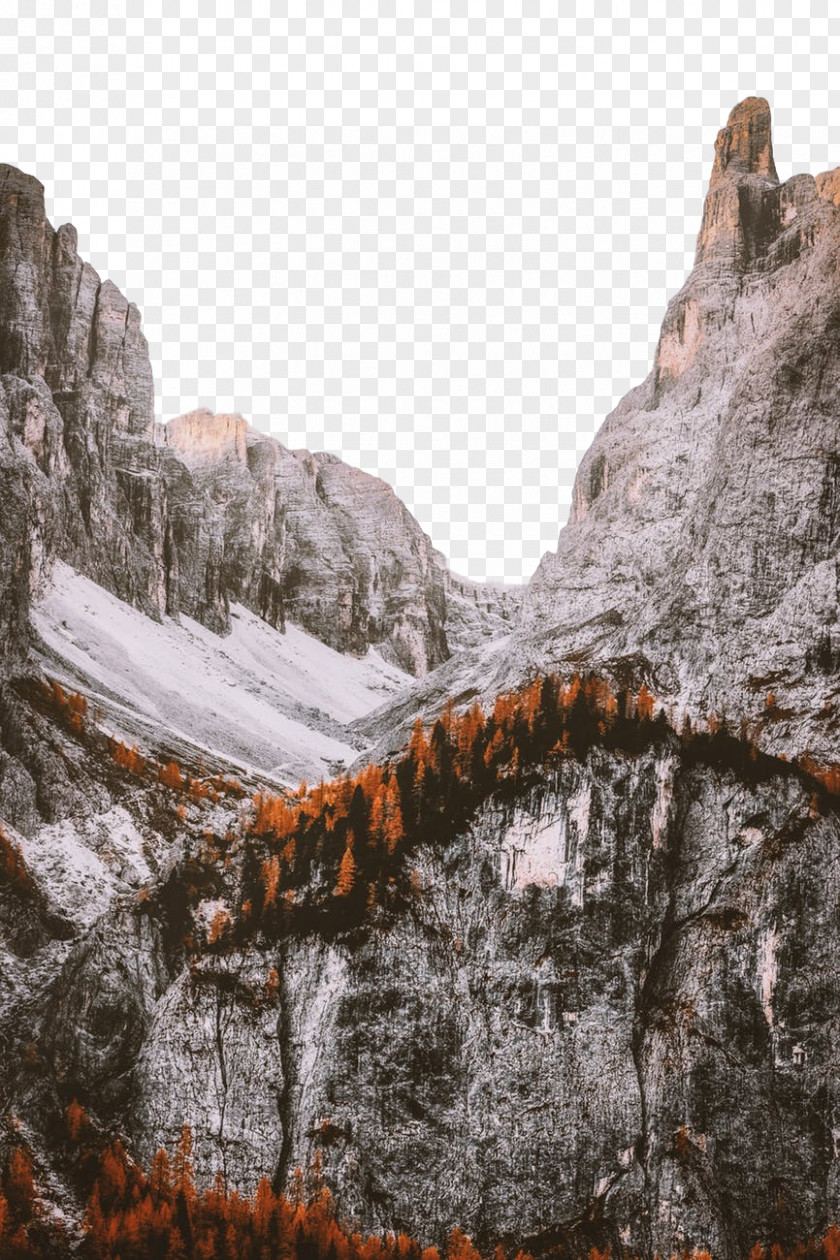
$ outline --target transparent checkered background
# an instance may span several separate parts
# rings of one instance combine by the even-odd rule
[[[0,156],[41,178],[52,223],[75,222],[83,254],[140,306],[150,346],[161,419],[201,405],[240,412],[288,445],[330,450],[391,482],[459,572],[509,581],[528,576],[566,518],[575,466],[607,411],[648,371],[663,310],[689,268],[717,131],[738,99],[757,92],[772,101],[779,174],[840,165],[840,80],[828,72],[840,47],[840,20],[826,4],[708,4],[688,19],[662,5],[588,4],[558,20],[556,6],[278,6],[244,1],[218,6],[92,1],[0,10]]]

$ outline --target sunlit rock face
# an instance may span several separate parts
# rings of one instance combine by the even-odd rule
[[[593,1243],[654,1257],[700,1246],[733,1260],[759,1240],[792,1244],[840,1216],[839,817],[787,760],[704,758],[667,732],[636,755],[598,749],[552,766],[517,793],[503,783],[461,828],[421,837],[392,901],[386,895],[352,931],[343,922],[211,949],[214,916],[234,912],[253,840],[245,828],[248,800],[171,801],[156,782],[127,778],[101,744],[79,739],[45,709],[37,668],[71,671],[92,697],[91,720],[174,757],[240,758],[270,772],[275,728],[288,771],[315,766],[399,748],[414,717],[514,685],[538,668],[593,669],[636,688],[644,679],[675,720],[715,713],[771,751],[836,762],[840,508],[840,196],[837,173],[777,180],[766,101],[739,104],[719,138],[693,273],[668,309],[651,375],[609,416],[579,471],[571,520],[530,585],[521,618],[518,594],[453,577],[388,487],[329,456],[287,450],[237,417],[194,411],[156,429],[151,422],[145,349],[133,309],[76,259],[73,230],[48,228],[36,182],[0,167],[0,468],[4,498],[0,515],[0,819],[27,864],[32,885],[0,884],[0,1048],[5,1105],[31,1143],[46,1193],[75,1220],[62,1118],[69,1099],[82,1099],[99,1135],[118,1135],[145,1161],[191,1125],[203,1185],[219,1170],[245,1192],[264,1174],[280,1185],[317,1156],[344,1218],[362,1230],[406,1230],[431,1244],[460,1224],[481,1242],[585,1256]],[[186,935],[175,910],[199,874],[194,859],[216,836],[226,844]]]
[[[3,375],[3,466],[13,488],[3,534],[9,538],[6,574],[29,570],[23,585],[37,588],[55,555],[153,617],[190,615],[222,635],[230,630],[230,603],[239,601],[278,628],[290,619],[338,650],[363,654],[371,644],[411,673],[423,674],[465,643],[508,633],[520,601],[490,585],[468,610],[459,585],[414,519],[386,484],[325,455],[292,452],[250,428],[244,418],[195,410],[155,430],[150,362],[137,308],[78,257],[76,232],[69,224],[55,232],[45,218],[42,185],[12,167],[0,166],[0,369]],[[26,618],[26,594],[9,589],[7,646],[20,637]],[[32,527],[16,517],[16,500],[36,503]],[[449,623],[449,590],[457,613]],[[23,549],[27,556],[22,565],[12,557]]]
[[[188,467],[229,463],[247,465],[247,440],[249,425],[240,415],[214,414],[205,409],[200,409],[172,419],[163,428],[163,438],[165,445],[175,450]]]
[[[840,466],[840,219],[837,172],[778,180],[773,159],[768,105],[753,97],[735,108],[720,135],[692,273],[666,312],[652,373],[608,417],[579,468],[570,520],[528,587],[522,634],[510,667],[570,659],[605,663],[623,660],[638,673],[648,672],[658,694],[695,713],[719,713],[756,722],[765,745],[790,753],[810,748],[826,758],[837,745],[838,602],[838,470]],[[772,689],[780,705],[772,723],[761,722],[767,692]]]

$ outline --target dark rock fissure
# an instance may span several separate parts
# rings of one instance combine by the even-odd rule
[[[193,412],[157,427],[148,357],[137,310],[77,257],[74,231],[45,223],[41,185],[9,167],[0,167],[0,810],[11,875],[1,890],[3,1111],[19,1115],[39,1169],[65,1176],[64,1108],[79,1097],[101,1133],[119,1134],[144,1162],[189,1124],[203,1185],[218,1171],[247,1194],[264,1174],[280,1189],[317,1159],[347,1221],[362,1230],[404,1229],[431,1243],[459,1224],[482,1242],[584,1253],[593,1245],[650,1257],[700,1246],[733,1260],[759,1239],[791,1244],[840,1216],[839,825],[826,785],[840,746],[838,479],[840,186],[835,173],[778,182],[766,102],[751,97],[720,132],[693,273],[667,310],[652,373],[607,419],[578,472],[570,521],[524,593],[457,579],[389,488],[330,456],[288,451],[235,417]],[[231,739],[224,714],[243,688],[259,695],[260,673],[218,675],[203,744],[195,737],[193,696],[172,713],[155,708],[176,685],[146,673],[132,674],[144,635],[163,624],[179,646],[198,637],[188,619],[223,637],[250,615],[248,642],[273,663],[279,640],[257,636],[288,628],[344,653],[408,670],[350,716],[321,712],[308,690],[324,683],[299,640],[300,694],[271,696],[283,718],[329,743],[314,770],[400,750],[418,713],[434,720],[450,699],[465,708],[549,670],[595,672],[618,690],[649,688],[677,731],[629,754],[593,743],[518,790],[487,797],[465,826],[424,836],[362,926],[344,931],[330,902],[330,931],[251,941],[241,952],[209,938],[216,916],[235,912],[249,850],[248,797],[299,765],[278,742]],[[114,763],[136,743],[163,763],[176,757],[201,790],[173,796],[152,770],[132,776]],[[84,693],[90,710],[78,727],[43,687],[42,670]],[[142,614],[114,652],[105,622],[119,613],[108,591]],[[237,638],[199,639],[207,676],[236,655]],[[736,735],[719,755],[687,733],[724,723]],[[77,621],[55,592],[71,581],[89,615]],[[211,800],[217,770],[246,784]],[[317,853],[308,879],[326,878]]]

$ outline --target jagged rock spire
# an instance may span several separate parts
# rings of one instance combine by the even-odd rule
[[[718,134],[715,144],[716,156],[710,182],[711,189],[728,173],[762,175],[778,184],[778,177],[773,157],[770,107],[765,98],[749,97],[737,104],[730,113],[727,124]]]
[[[696,256],[697,263],[713,256],[740,270],[757,251],[761,251],[777,230],[779,181],[773,157],[770,106],[764,98],[750,97],[737,104],[731,112],[726,126],[719,131],[715,144],[715,160],[705,203]],[[773,195],[778,200],[771,205]]]

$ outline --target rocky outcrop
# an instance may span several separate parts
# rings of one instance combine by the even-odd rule
[[[189,592],[202,592],[201,573],[214,573],[219,594],[254,610],[272,625],[282,626],[286,617],[338,650],[363,654],[372,642],[384,649],[387,658],[418,675],[468,644],[509,633],[519,612],[522,590],[468,582],[449,573],[441,556],[388,485],[329,455],[290,450],[250,428],[241,417],[194,412],[169,422],[164,431],[165,451],[177,454],[179,463],[165,474],[169,485],[187,469],[203,505],[225,504],[216,549],[217,558],[181,546],[178,539],[190,532],[182,517],[193,510],[187,495],[169,492],[171,529],[178,562],[181,609],[206,622],[208,616],[224,626],[224,609],[188,605]]]
[[[726,127],[719,132],[715,144],[715,161],[710,182],[710,189],[714,188],[727,177],[736,173],[763,176],[774,183],[778,182],[772,147],[771,120],[769,106],[763,98],[750,97],[739,103],[731,112]]]
[[[250,1189],[257,1174],[285,1181],[321,1153],[325,1176],[346,1216],[363,1229],[407,1230],[425,1242],[442,1241],[455,1220],[487,1246],[501,1238],[541,1253],[563,1243],[575,1254],[596,1242],[650,1256],[706,1244],[719,1256],[743,1256],[756,1238],[795,1238],[820,1228],[838,1212],[836,974],[831,960],[840,944],[832,897],[837,884],[838,819],[815,811],[808,787],[782,763],[758,766],[751,779],[726,766],[690,757],[669,737],[639,756],[593,750],[583,763],[567,762],[537,787],[512,798],[488,800],[466,832],[444,846],[431,839],[413,857],[411,903],[396,915],[381,909],[361,931],[288,936],[275,943],[184,959],[167,934],[165,897],[109,913],[68,956],[44,1012],[40,1037],[65,1093],[76,1091],[107,1128],[124,1128],[145,1160],[162,1144],[174,1151],[184,1122],[191,1125],[203,1181],[222,1167],[231,1184]],[[222,886],[202,912],[204,924],[229,895]]]
[[[840,823],[834,803],[788,759],[804,751],[838,761],[840,365],[840,213],[837,173],[778,182],[765,101],[740,104],[719,136],[694,271],[667,311],[652,373],[608,418],[579,470],[571,519],[530,585],[520,618],[517,596],[454,578],[388,488],[328,457],[286,450],[234,417],[192,413],[154,431],[147,416],[143,344],[131,310],[76,260],[72,235],[46,226],[34,181],[3,173],[0,442],[4,511],[0,516],[0,616],[16,678],[0,690],[0,810],[28,873],[0,886],[3,949],[0,1038],[5,1110],[23,1116],[41,1167],[60,1168],[67,1155],[56,1133],[69,1100],[83,1100],[96,1135],[120,1133],[145,1160],[191,1125],[202,1180],[218,1171],[245,1190],[263,1173],[280,1185],[318,1152],[342,1213],[362,1229],[404,1229],[431,1243],[459,1224],[481,1241],[585,1255],[592,1243],[653,1257],[702,1246],[733,1260],[758,1240],[793,1242],[840,1216],[840,1065],[836,1024]],[[418,710],[490,695],[541,668],[598,669],[623,685],[647,682],[675,717],[717,714],[781,757],[762,757],[745,744],[683,741],[663,728],[637,753],[600,748],[558,761],[516,793],[503,779],[461,830],[426,836],[352,929],[333,913],[300,927],[212,940],[217,915],[235,914],[253,847],[238,797],[172,796],[150,776],[139,782],[117,771],[95,712],[83,734],[58,720],[25,670],[29,597],[47,582],[56,555],[154,618],[188,616],[224,633],[233,601],[248,609],[248,659],[213,676],[258,692],[264,630],[293,621],[346,653],[374,645],[418,674],[435,666],[396,707],[362,721],[393,750]],[[54,654],[100,674],[103,711],[134,739],[155,724],[155,690],[132,727],[112,644],[95,630],[101,603],[70,625],[57,595],[42,607]],[[288,715],[311,728],[317,689],[322,736],[349,738],[350,711],[331,716],[324,682],[290,694]],[[156,712],[183,729],[175,753],[199,758],[188,737],[198,720],[186,686]],[[212,704],[201,754],[232,737]],[[367,747],[359,722],[346,752]]]
[[[228,633],[231,602],[240,602],[280,629],[287,617],[338,650],[363,654],[372,643],[408,671],[420,674],[445,660],[461,643],[461,626],[468,640],[506,630],[517,600],[487,591],[466,623],[461,615],[448,627],[448,595],[452,581],[443,559],[387,485],[328,456],[291,451],[251,429],[241,417],[194,412],[155,428],[150,362],[137,308],[78,257],[75,230],[67,224],[55,233],[44,217],[43,190],[39,182],[5,165],[0,170],[0,366],[15,419],[5,420],[3,464],[13,502],[50,501],[49,520],[35,533],[11,511],[3,529],[9,536],[7,573],[29,573],[29,586],[37,590],[55,556],[153,617],[190,615],[218,633]],[[19,633],[26,620],[26,600],[18,590],[6,605]],[[13,555],[34,549],[38,553],[17,564]]]
[[[839,588],[838,473],[840,466],[840,211],[834,195],[836,172],[815,179],[801,174],[779,184],[772,156],[769,107],[760,99],[739,104],[719,137],[693,272],[667,309],[651,375],[605,420],[578,472],[570,521],[561,533],[557,551],[544,558],[527,591],[522,631],[501,672],[512,678],[542,663],[582,662],[630,668],[678,709],[751,721],[763,745],[789,754],[808,750],[825,759],[835,756],[838,737]],[[769,718],[764,711],[769,690],[778,702]]]

